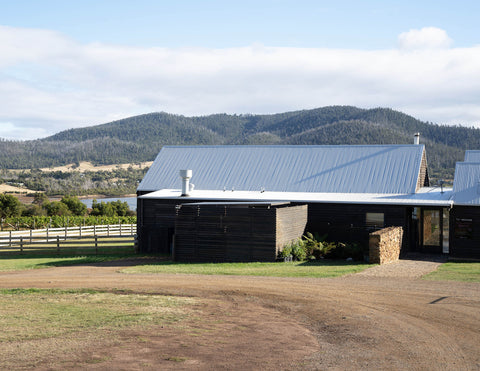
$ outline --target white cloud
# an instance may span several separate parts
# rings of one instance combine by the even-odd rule
[[[418,49],[426,49],[449,48],[453,41],[447,34],[446,31],[435,27],[425,27],[421,29],[413,29],[406,32],[401,33],[398,38],[399,45],[401,49],[413,50]]]
[[[370,51],[303,48],[284,48],[255,45],[249,47],[220,49],[190,49],[138,48],[98,44],[79,44],[56,33],[48,31],[0,27],[0,55],[9,57],[0,59],[0,100],[3,106],[0,114],[0,137],[32,138],[17,128],[31,128],[23,131],[41,136],[49,135],[68,128],[98,124],[133,115],[155,111],[163,111],[187,115],[218,113],[269,113],[318,107],[334,104],[367,107],[383,106],[401,110],[424,120],[441,123],[480,124],[479,103],[475,100],[480,94],[480,47],[462,48],[439,48],[449,39],[444,31],[424,29],[403,34],[404,44],[400,49]],[[423,39],[423,48],[411,48]],[[5,127],[1,122],[12,124]]]

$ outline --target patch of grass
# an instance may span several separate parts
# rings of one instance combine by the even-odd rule
[[[96,254],[90,250],[88,254],[83,251],[75,252],[62,252],[58,253],[54,252],[48,252],[30,253],[23,255],[0,255],[0,271],[10,271],[32,269],[43,268],[57,266],[67,266],[81,264],[90,264],[128,258],[129,257],[140,257],[132,251],[117,250],[113,252],[109,251]]]
[[[193,303],[195,299],[155,295],[123,294],[90,290],[10,289],[0,291],[0,342],[21,341],[56,337],[74,333],[102,330],[112,331],[133,326],[143,326],[162,325],[179,321],[189,316],[184,308]]]
[[[189,359],[185,357],[171,356],[165,356],[165,358],[164,359],[168,361],[179,362],[184,362]]]
[[[271,263],[265,262],[243,263],[178,263],[170,261],[160,262],[153,264],[143,265],[127,268],[121,271],[124,273],[150,274],[154,273],[187,274],[222,275],[274,276],[277,277],[310,277],[317,278],[336,277],[359,272],[373,265],[354,262],[336,261],[322,260],[324,261],[306,262],[281,262]]]
[[[428,274],[423,277],[423,279],[430,280],[450,280],[455,281],[476,282],[480,282],[480,262],[448,262],[439,266],[437,270]]]

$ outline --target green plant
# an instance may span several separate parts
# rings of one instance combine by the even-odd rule
[[[292,245],[290,244],[286,246],[285,246],[282,251],[278,254],[279,258],[283,259],[292,256]]]
[[[303,237],[304,242],[305,240],[306,254],[307,258],[311,259],[313,258],[318,259],[323,258],[332,250],[336,248],[336,243],[328,243],[324,241],[325,237],[321,237],[316,233],[312,234],[311,232],[307,232]]]
[[[292,248],[292,255],[294,259],[295,260],[302,261],[306,260],[307,256],[307,251],[306,244],[305,240],[299,239],[297,241],[293,243]]]
[[[356,243],[348,243],[338,242],[336,244],[336,248],[331,250],[327,255],[328,258],[335,259],[346,259],[351,258],[354,260],[359,261],[363,260],[363,250],[362,246]]]

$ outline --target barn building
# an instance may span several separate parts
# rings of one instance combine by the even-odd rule
[[[480,231],[473,226],[480,224],[480,151],[466,151],[465,162],[457,164],[453,190],[430,186],[425,148],[416,137],[414,145],[252,146],[164,146],[137,189],[137,206],[139,247],[142,252],[173,253],[175,259],[197,261],[224,261],[273,260],[283,244],[300,236],[306,231],[328,234],[328,240],[367,243],[369,231],[390,226],[402,226],[404,231],[403,252],[413,251],[450,254],[457,257],[480,257]]]

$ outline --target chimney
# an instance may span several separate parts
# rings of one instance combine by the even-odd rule
[[[189,196],[189,193],[191,189],[189,183],[190,180],[192,176],[192,170],[180,170],[180,175],[182,179],[182,192],[181,196]]]
[[[420,141],[420,133],[415,133],[414,136],[414,143],[415,145],[419,145],[420,144],[419,139]]]

